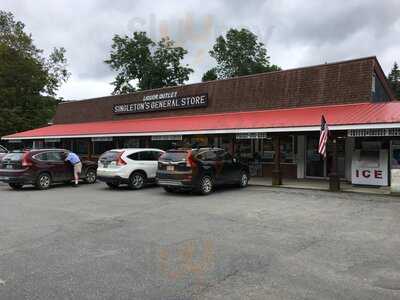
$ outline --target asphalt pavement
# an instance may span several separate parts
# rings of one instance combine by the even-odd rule
[[[45,192],[27,188],[22,191],[13,191],[4,185],[0,185],[0,299],[255,299],[400,299],[400,200],[393,197],[258,187],[221,189],[206,197],[187,194],[168,195],[159,187],[149,187],[137,192],[126,189],[110,190],[102,183],[77,187],[57,186]]]

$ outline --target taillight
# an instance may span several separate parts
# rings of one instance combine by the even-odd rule
[[[32,162],[29,158],[29,152],[25,152],[22,159],[22,163],[21,163],[23,167],[25,167],[32,166]]]
[[[124,152],[123,150],[122,152],[120,152],[117,158],[117,160],[116,165],[119,166],[123,166],[127,164],[122,158],[122,156]]]
[[[191,151],[189,151],[187,157],[186,162],[186,166],[190,168],[195,167],[196,165],[196,163],[193,156]]]

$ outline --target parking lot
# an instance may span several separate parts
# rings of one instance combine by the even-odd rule
[[[208,196],[199,196],[184,194],[167,194],[159,187],[150,187],[136,192],[126,189],[110,190],[100,183],[92,185],[83,185],[78,188],[59,186],[46,191],[38,191],[29,188],[16,192],[0,184],[0,299],[384,299],[400,299],[400,202],[396,198],[299,190],[266,188],[253,186],[246,189],[222,189]]]

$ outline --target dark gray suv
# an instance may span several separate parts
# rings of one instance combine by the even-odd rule
[[[200,148],[198,149],[185,149],[169,150],[159,158],[157,176],[156,178],[158,185],[163,186],[167,192],[174,192],[180,190],[192,190],[204,195],[211,193],[216,185],[234,184],[245,188],[248,184],[249,178],[249,167],[231,156],[228,152],[219,148]]]

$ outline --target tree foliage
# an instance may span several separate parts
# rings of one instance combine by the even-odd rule
[[[276,71],[281,69],[276,65],[271,65],[269,59],[271,58],[267,55],[267,51],[263,43],[258,41],[258,38],[255,34],[248,30],[243,28],[239,30],[231,28],[227,33],[225,37],[221,35],[217,38],[212,50],[209,51],[210,55],[216,60],[217,66],[204,74],[204,78],[212,78],[214,73],[220,79],[266,72]]]
[[[182,84],[189,79],[189,74],[194,71],[186,65],[181,64],[187,52],[184,48],[174,46],[174,42],[168,38],[163,38],[157,43],[153,42],[144,32],[134,32],[133,37],[115,35],[113,38],[112,49],[110,54],[110,58],[104,61],[113,69],[118,72],[113,82],[114,88],[113,94],[124,94],[137,90],[135,89],[144,90],[169,86],[174,86]]]
[[[14,20],[14,16],[10,12],[0,11],[0,136],[19,131],[23,131],[47,124],[52,117],[59,99],[56,99],[56,93],[62,83],[68,79],[69,75],[66,69],[65,48],[55,48],[49,57],[45,57],[42,50],[38,49],[33,43],[32,37],[23,30],[25,26],[22,22]]]
[[[204,73],[202,77],[202,81],[204,82],[206,81],[210,81],[218,79],[217,71],[216,68],[211,68],[211,69]]]
[[[391,87],[396,97],[396,99],[400,100],[400,70],[398,66],[397,62],[395,62],[391,71],[388,76],[388,80]]]

